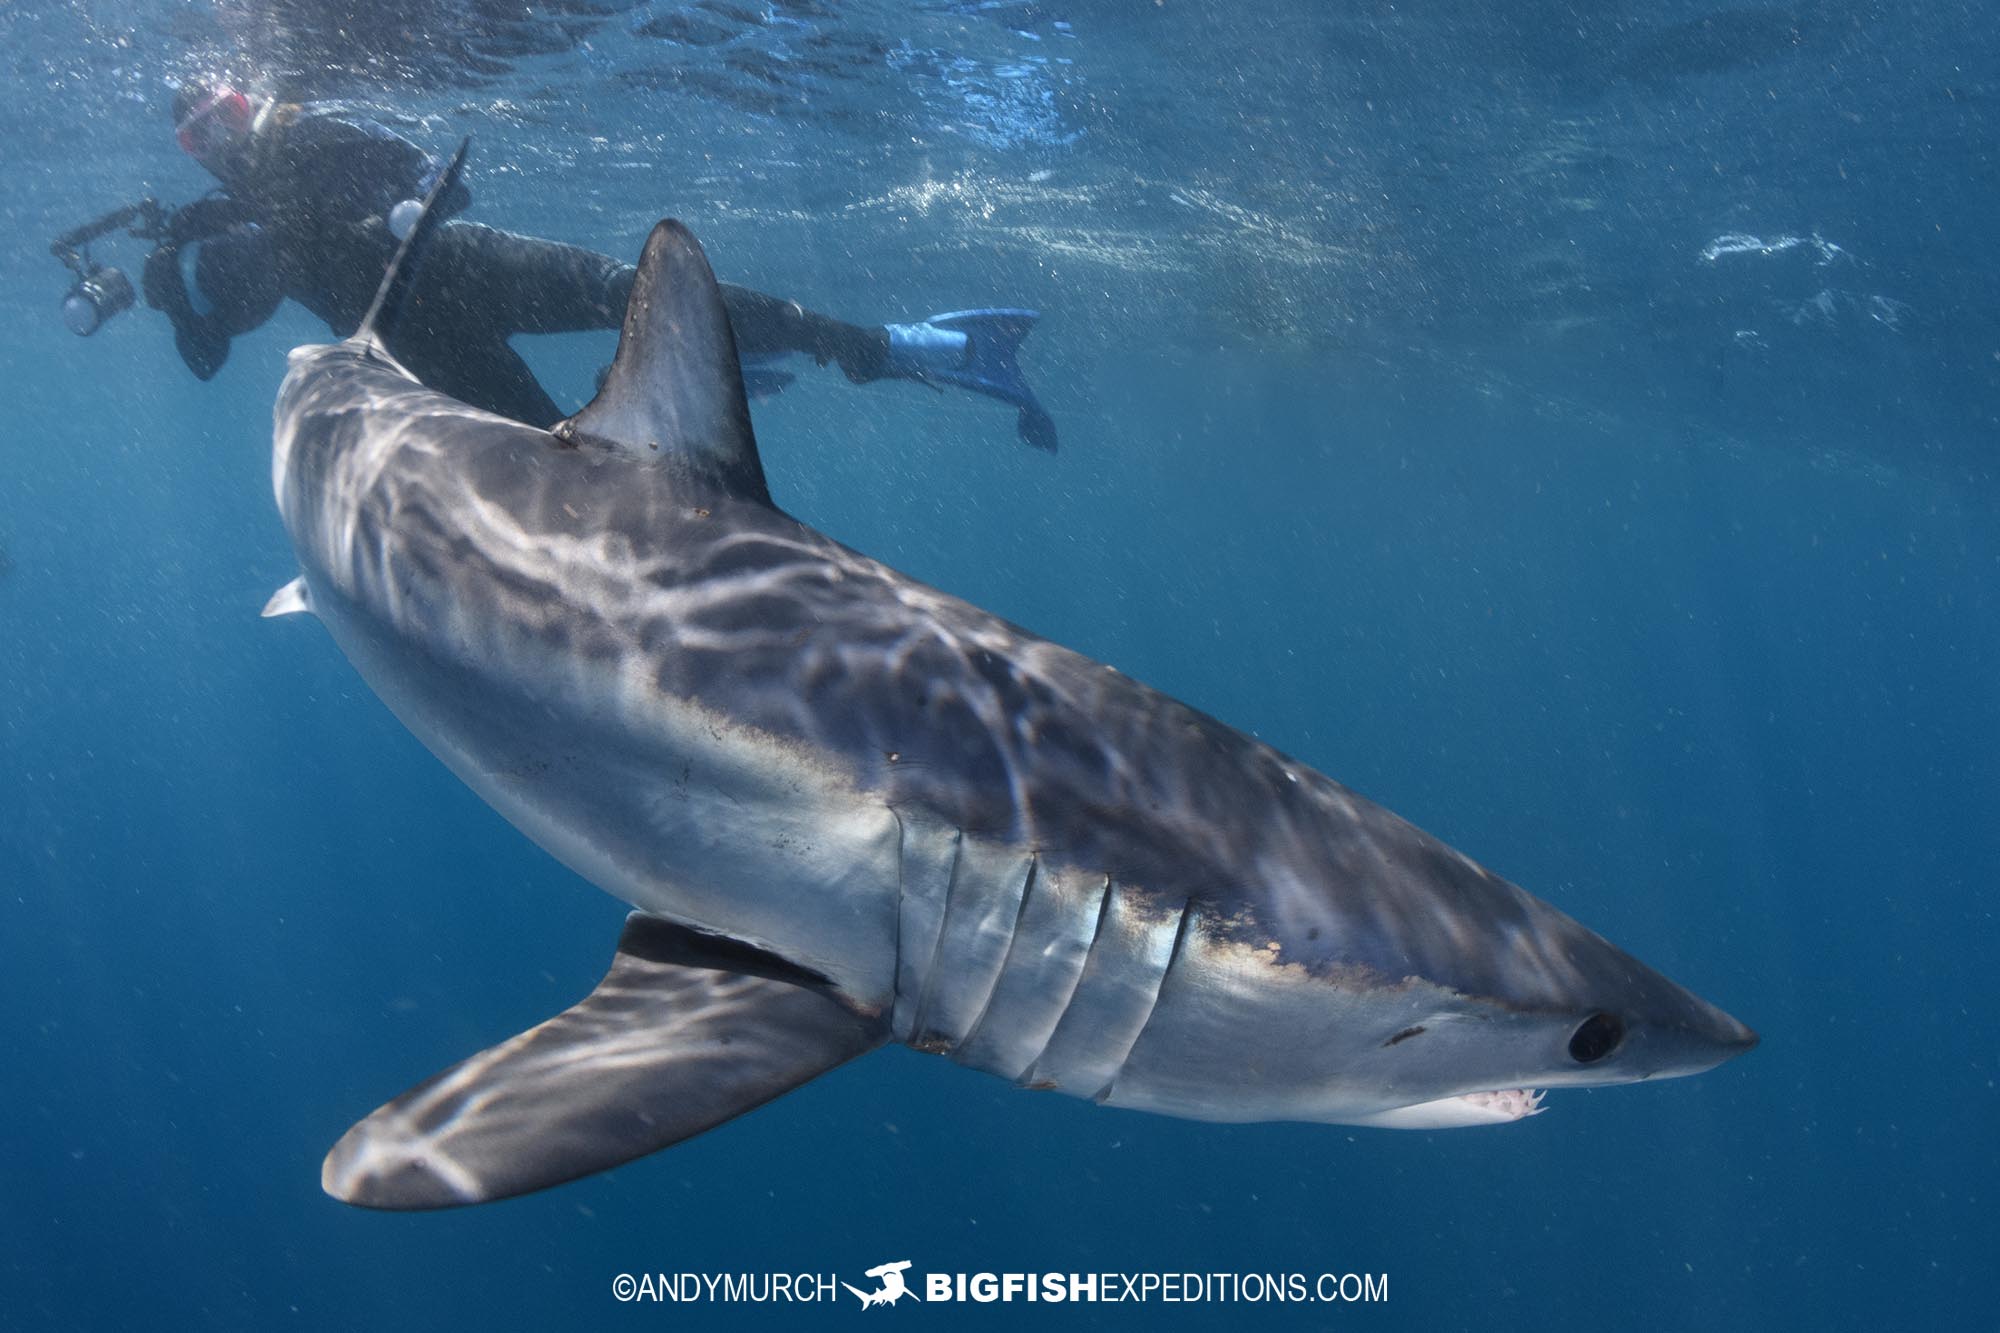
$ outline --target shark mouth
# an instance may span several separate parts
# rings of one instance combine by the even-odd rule
[[[1531,1089],[1509,1089],[1464,1094],[1393,1109],[1354,1119],[1350,1123],[1382,1128],[1428,1130],[1511,1123],[1541,1113],[1544,1093]]]

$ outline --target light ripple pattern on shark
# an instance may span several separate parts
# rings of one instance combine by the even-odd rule
[[[549,433],[487,414],[421,387],[364,330],[345,343],[296,349],[276,406],[273,465],[278,504],[304,572],[270,611],[310,610],[396,715],[482,797],[562,862],[636,908],[605,984],[573,1009],[404,1095],[354,1126],[327,1158],[325,1187],[357,1205],[415,1209],[503,1198],[610,1167],[708,1128],[891,1039],[1033,1086],[1190,1118],[1438,1127],[1509,1122],[1539,1109],[1534,1087],[1608,1084],[1702,1071],[1756,1043],[1750,1030],[1550,907],[1341,785],[1157,691],[841,546],[774,507],[758,460],[728,321],[700,246],[668,221],[648,241],[612,370],[593,404]],[[709,1027],[727,1030],[742,1076],[718,1081]]]

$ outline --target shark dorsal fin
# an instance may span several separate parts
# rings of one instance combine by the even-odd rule
[[[682,224],[670,218],[657,224],[646,244],[624,318],[617,354],[595,398],[580,412],[554,429],[560,439],[593,443],[634,457],[653,458],[701,476],[742,498],[771,503],[750,422],[734,337],[718,285],[700,244]]]

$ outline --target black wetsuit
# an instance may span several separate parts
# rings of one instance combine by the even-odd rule
[[[148,259],[144,284],[148,302],[171,316],[182,357],[199,378],[211,378],[223,363],[230,339],[262,324],[289,295],[345,337],[359,325],[397,243],[385,220],[398,201],[422,198],[439,164],[414,145],[373,122],[320,107],[279,106],[264,112],[249,139],[219,171],[224,188],[176,214],[169,239]],[[385,340],[392,354],[430,387],[496,413],[546,428],[565,416],[507,341],[512,335],[618,328],[634,278],[633,266],[585,249],[453,219],[440,228],[429,243],[410,298]],[[838,364],[857,382],[883,375],[888,340],[884,330],[846,324],[769,295],[725,284],[722,292],[745,360],[797,351]],[[444,202],[447,216],[464,210],[471,197],[461,184]],[[188,257],[195,259],[192,285],[182,265]]]

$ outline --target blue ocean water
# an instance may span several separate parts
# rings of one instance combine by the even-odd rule
[[[783,0],[741,4],[72,3],[0,10],[8,247],[0,261],[6,405],[0,496],[0,1328],[706,1327],[957,1319],[1118,1326],[1226,1319],[1382,1329],[1992,1327],[1996,1111],[1990,886],[2000,855],[1996,187],[2000,30],[1977,5],[1452,7]],[[143,192],[182,203],[208,186],[174,147],[165,106],[174,79],[218,67],[299,96],[351,98],[432,148],[473,134],[475,218],[630,256],[661,214],[687,219],[725,276],[860,321],[996,303],[1042,309],[1026,360],[1064,434],[1054,459],[1018,446],[1007,411],[977,398],[812,371],[755,415],[779,502],[844,541],[1252,730],[1443,837],[1758,1027],[1760,1049],[1698,1079],[1552,1095],[1547,1114],[1503,1129],[1418,1133],[1181,1122],[1040,1096],[897,1047],[872,1055],[716,1132],[612,1173],[511,1203],[433,1216],[359,1213],[319,1192],[319,1158],[353,1119],[411,1083],[572,1003],[602,972],[623,910],[514,833],[401,729],[315,625],[256,617],[296,566],[269,496],[270,407],[289,347],[327,334],[296,307],[238,344],[212,384],[186,375],[159,315],[137,310],[85,342],[63,330],[47,237]],[[862,1270],[896,1257],[927,1271],[1387,1272],[1386,1304],[896,1308],[619,1304],[617,1273]],[[577,401],[612,348],[608,333],[528,345],[548,383]]]

